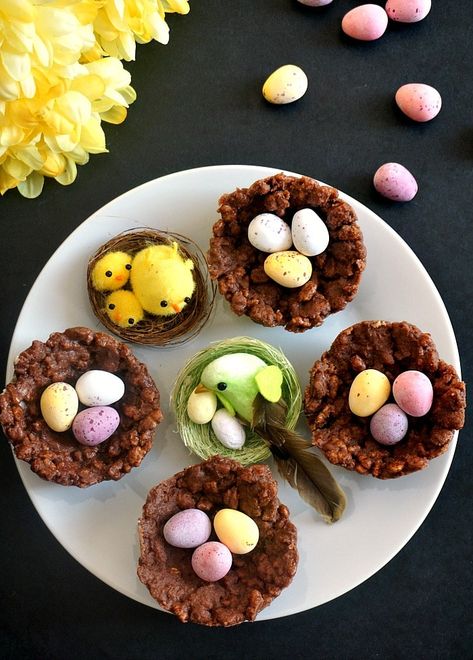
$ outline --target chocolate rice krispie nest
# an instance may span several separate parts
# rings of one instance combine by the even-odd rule
[[[20,354],[15,363],[13,379],[0,396],[0,423],[18,459],[28,462],[32,470],[44,479],[68,486],[86,487],[104,480],[118,480],[133,468],[138,466],[151,448],[154,432],[162,417],[159,392],[144,364],[140,363],[126,345],[104,333],[96,332],[84,327],[75,327],[51,334],[46,342],[34,341],[31,346]],[[101,369],[115,374],[125,382],[125,394],[114,406],[120,414],[120,424],[110,438],[95,447],[78,444],[71,430],[59,433],[48,427],[41,414],[40,397],[45,388],[53,382],[66,382],[74,386],[80,375],[91,369]]]
[[[340,333],[331,346],[313,366],[310,373],[310,381],[305,393],[304,408],[312,434],[312,443],[323,450],[330,462],[361,474],[369,474],[382,479],[397,477],[425,468],[430,460],[445,452],[456,430],[463,427],[465,411],[465,384],[459,379],[454,367],[441,360],[430,334],[421,332],[417,327],[406,322],[365,321],[354,325]],[[369,428],[370,418],[357,417],[349,410],[348,399],[349,389],[356,375],[369,367],[384,373],[392,384],[399,373],[411,369],[423,372],[431,381],[434,394],[431,410],[423,417],[409,417],[408,433],[398,444],[390,446],[381,445],[372,438]]]
[[[226,298],[235,314],[248,316],[255,322],[267,327],[284,326],[287,331],[301,332],[321,324],[328,315],[343,309],[356,294],[365,265],[366,255],[362,234],[352,207],[339,198],[337,189],[321,185],[311,178],[287,176],[281,173],[255,182],[252,186],[223,195],[218,202],[221,219],[214,224],[207,260],[211,277],[217,281],[220,293]],[[303,208],[311,208],[325,221],[329,232],[329,245],[322,254],[310,258],[313,268],[312,278],[300,288],[291,289],[281,286],[266,275],[263,265],[268,254],[257,250],[248,240],[248,225],[255,216],[267,212],[277,215],[290,225],[295,212]]]
[[[232,459],[215,456],[202,463],[187,468],[153,488],[148,495],[139,524],[141,552],[138,569],[138,576],[161,607],[174,614],[183,622],[191,622],[212,626],[232,626],[247,620],[252,621],[291,581],[296,571],[298,560],[296,527],[290,522],[288,508],[281,504],[277,496],[277,485],[268,467],[260,464],[245,468]],[[192,549],[184,549],[171,546],[164,539],[163,528],[168,519],[180,511],[189,508],[197,508],[206,512],[212,520],[219,509],[226,508],[238,509],[252,518],[259,528],[259,542],[252,551],[244,555],[233,555],[233,563],[228,575],[216,582],[205,582],[194,573],[191,564]]]

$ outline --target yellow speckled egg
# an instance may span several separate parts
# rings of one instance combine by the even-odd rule
[[[375,369],[366,369],[358,374],[353,381],[349,393],[349,406],[352,413],[361,417],[366,417],[371,415],[381,408],[390,396],[391,386],[389,381],[385,374]]]
[[[264,263],[264,271],[268,276],[282,286],[289,288],[295,288],[303,285],[309,280],[312,274],[312,265],[309,259],[305,256],[296,251],[282,251],[271,254],[267,257]]]
[[[269,102],[275,104],[287,104],[298,100],[304,95],[308,87],[308,80],[306,74],[300,67],[291,64],[287,64],[277,69],[268,77],[263,86],[262,93],[265,99]]]
[[[234,509],[221,509],[216,514],[214,520],[214,529],[220,541],[230,549],[230,551],[236,554],[245,554],[254,549],[258,542],[259,538],[259,530],[257,525],[254,520],[242,512]]]
[[[48,426],[54,431],[61,432],[68,430],[72,425],[73,421],[78,410],[79,402],[77,394],[74,388],[66,382],[57,382],[48,386],[43,392],[41,396],[40,403],[41,412],[44,419]]]
[[[207,390],[203,391],[199,391],[197,387],[190,395],[187,404],[187,413],[192,422],[201,425],[209,423],[212,419],[217,409],[217,396],[212,392]]]

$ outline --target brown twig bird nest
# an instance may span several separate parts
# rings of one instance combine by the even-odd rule
[[[122,232],[101,246],[89,260],[87,271],[87,288],[90,302],[95,315],[108,330],[124,340],[138,344],[165,347],[177,346],[188,341],[198,334],[209,318],[212,312],[216,289],[215,284],[210,280],[205,257],[197,244],[187,237],[176,233],[160,231],[148,228],[138,228]],[[171,246],[177,242],[179,255],[186,259],[191,259],[193,263],[192,275],[195,283],[195,287],[190,302],[178,313],[167,316],[153,315],[145,312],[143,319],[129,327],[120,327],[109,318],[105,308],[105,301],[110,291],[99,291],[92,285],[92,272],[97,262],[107,253],[118,251],[125,252],[132,258],[142,249],[155,245],[164,245]],[[123,288],[132,291],[129,281]]]

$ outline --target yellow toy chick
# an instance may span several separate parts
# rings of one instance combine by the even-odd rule
[[[142,320],[144,316],[144,312],[134,293],[124,289],[115,291],[108,295],[105,301],[105,310],[108,316],[113,323],[122,328],[128,328],[133,326],[137,323]]]
[[[190,302],[195,288],[195,283],[192,272],[194,267],[192,259],[184,259],[179,252],[177,243],[173,242],[171,246],[163,245],[155,245],[145,248],[136,254],[133,260],[130,280],[132,288],[140,304],[145,311],[154,315],[167,316],[181,312],[185,305]]]
[[[92,286],[98,291],[114,291],[124,286],[128,281],[132,265],[132,257],[124,252],[118,251],[114,251],[106,254],[96,262],[91,274]]]

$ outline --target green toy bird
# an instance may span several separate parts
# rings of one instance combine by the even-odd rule
[[[247,353],[230,353],[217,358],[205,367],[200,378],[201,383],[196,391],[210,391],[214,393],[225,408],[231,413],[247,424],[268,443],[281,475],[299,492],[302,498],[319,512],[327,522],[334,522],[340,518],[344,510],[346,502],[345,495],[327,468],[313,452],[313,448],[295,432],[291,431],[284,425],[287,407],[282,397],[282,387],[283,379],[281,370],[275,365],[268,365],[257,356]]]

